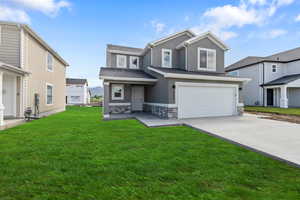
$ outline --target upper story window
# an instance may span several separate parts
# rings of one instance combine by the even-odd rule
[[[216,71],[216,50],[212,49],[198,48],[198,70]]]
[[[48,105],[52,105],[53,103],[53,85],[49,84],[46,84],[47,89],[46,90],[46,104]]]
[[[113,84],[112,87],[112,100],[123,100],[124,98],[124,85]]]
[[[172,50],[170,49],[162,49],[162,67],[164,67],[171,68],[172,64]]]
[[[127,62],[127,57],[124,55],[117,55],[117,67],[120,68],[126,68]]]
[[[130,56],[130,68],[134,69],[138,69],[139,67],[139,57],[135,56]]]
[[[48,51],[47,53],[47,70],[51,72],[53,71],[53,57]]]
[[[277,65],[272,65],[272,72],[275,73],[277,72]]]

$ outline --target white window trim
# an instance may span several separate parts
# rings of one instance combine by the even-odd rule
[[[198,70],[205,71],[216,71],[216,51],[215,49],[199,48],[197,50],[197,64]],[[214,65],[215,64],[214,68],[208,68],[208,58],[206,60],[207,63],[206,64],[207,67],[205,68],[201,68],[200,65],[200,52],[201,50],[213,52],[215,53],[215,61]],[[208,53],[207,56],[208,57]]]
[[[49,72],[53,72],[54,70],[53,71],[54,67],[54,56],[48,51],[46,51],[46,70]],[[49,66],[48,63],[48,58],[49,54],[52,58],[52,69],[49,69],[48,66]]]
[[[118,69],[119,68],[127,68],[127,56],[125,55],[117,55],[116,63],[117,62],[116,64]],[[126,66],[119,66],[119,62],[117,61],[122,57],[126,58],[125,59],[125,63],[124,61],[125,65]]]
[[[172,50],[170,49],[162,49],[161,60],[162,64],[161,62],[162,67],[168,68],[172,68]],[[170,52],[170,66],[164,66],[164,52]]]
[[[112,100],[124,100],[124,85],[122,84],[111,84],[111,96]],[[122,88],[121,97],[114,97],[113,88],[114,87],[116,87],[114,86],[121,87]]]
[[[139,69],[139,57],[137,56],[130,56],[130,66],[128,66],[132,69]],[[132,63],[133,59],[136,59],[137,57],[137,66],[135,67]]]
[[[276,64],[272,64],[272,65],[271,69],[272,73],[276,73],[277,71],[277,65]],[[275,71],[272,70],[275,69]],[[275,67],[275,68],[274,69],[274,67]]]
[[[54,92],[54,88],[53,84],[47,83],[46,84],[46,96],[45,94],[46,98],[45,96],[46,104],[48,106],[50,106],[54,104],[53,101],[54,103],[54,94],[53,96]],[[47,88],[48,90],[48,86],[51,86],[52,88],[52,103],[50,104],[48,104],[47,100],[48,94],[47,90],[48,92]]]

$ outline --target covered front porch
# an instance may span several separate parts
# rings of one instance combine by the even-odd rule
[[[262,86],[264,90],[264,106],[277,107],[283,108],[296,107],[300,107],[300,75],[298,74],[294,74],[296,75],[292,75],[286,76],[263,85]]]
[[[29,73],[22,69],[0,62],[0,119],[0,129],[8,128],[18,124],[23,121],[24,115],[24,101],[25,97],[24,88],[24,77]]]

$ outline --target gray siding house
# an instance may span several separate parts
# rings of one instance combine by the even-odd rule
[[[136,48],[107,44],[106,59],[106,66],[100,68],[100,77],[103,81],[104,89],[104,118],[109,118],[114,114],[137,112],[148,112],[163,118],[189,118],[219,116],[228,116],[241,114],[243,110],[243,103],[239,96],[239,90],[248,79],[244,78],[239,78],[225,75],[224,62],[224,53],[229,49],[223,42],[210,32],[205,33],[197,36],[189,30],[185,30],[161,39],[148,43],[145,48]]]
[[[294,48],[296,49],[289,50],[265,57],[255,57],[253,56],[247,57],[227,67],[226,71],[228,74],[240,77],[250,78],[252,80],[240,91],[246,105],[269,106],[285,108],[292,107],[300,107],[300,48]]]

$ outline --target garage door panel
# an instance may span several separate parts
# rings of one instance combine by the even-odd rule
[[[178,112],[179,118],[193,118],[200,117],[223,116],[227,116],[234,115],[236,108],[235,109],[236,101],[236,88],[232,87],[221,87],[213,86],[215,87],[193,86],[180,86],[178,89]]]

